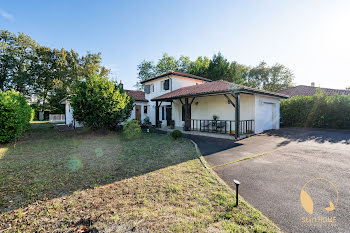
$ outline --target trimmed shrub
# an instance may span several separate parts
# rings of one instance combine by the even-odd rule
[[[10,142],[19,138],[30,126],[30,121],[32,118],[32,111],[31,107],[27,104],[26,99],[22,96],[21,96],[19,92],[11,91],[4,92],[0,92],[0,143]]]
[[[296,96],[286,100],[282,100],[280,106],[281,114],[284,125],[294,127],[304,127],[325,128],[346,129],[350,129],[350,95],[336,95],[330,96],[318,90],[318,93],[312,96]]]
[[[181,138],[182,136],[182,132],[178,130],[174,130],[173,132],[172,130],[171,136],[175,139]]]
[[[142,131],[138,121],[136,120],[132,120],[124,122],[123,129],[123,133],[127,139],[131,140],[140,137]]]

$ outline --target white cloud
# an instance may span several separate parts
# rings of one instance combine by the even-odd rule
[[[14,19],[14,16],[11,14],[2,9],[0,9],[0,15],[4,18],[11,21]]]

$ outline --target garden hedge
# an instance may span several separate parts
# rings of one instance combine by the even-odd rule
[[[15,140],[19,137],[24,133],[26,129],[28,129],[30,125],[30,121],[33,115],[32,109],[27,103],[25,97],[21,96],[19,92],[11,91],[7,91],[5,92],[0,92],[0,143],[4,143],[9,142]]]
[[[282,100],[280,105],[282,121],[285,126],[298,127],[330,128],[339,129],[350,129],[350,95],[336,95],[330,96],[318,90],[318,93],[312,96],[296,96],[286,100]]]

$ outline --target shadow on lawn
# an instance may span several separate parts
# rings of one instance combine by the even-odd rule
[[[174,140],[166,135],[152,134],[145,134],[139,139],[129,141],[123,138],[119,132],[92,132],[86,129],[72,131],[60,132],[54,129],[52,124],[40,124],[36,123],[18,142],[0,146],[0,158],[0,214],[19,208],[23,208],[32,203],[41,200],[46,200],[72,194],[73,192],[108,184],[125,179],[145,174],[160,169],[195,159],[196,155],[193,145],[187,140]]]
[[[267,135],[272,136],[285,138],[286,140],[278,144],[278,146],[284,146],[292,142],[304,142],[311,141],[319,143],[339,143],[347,145],[350,145],[350,130],[340,130],[326,129],[304,128],[282,128],[279,130],[271,130],[266,132]]]

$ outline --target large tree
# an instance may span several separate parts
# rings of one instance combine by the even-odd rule
[[[251,68],[247,76],[246,83],[247,85],[252,87],[276,92],[287,88],[291,87],[293,79],[293,75],[292,71],[283,65],[279,64],[278,63],[270,67],[264,62],[261,62],[258,66]]]
[[[212,80],[223,80],[256,88],[272,91],[278,91],[290,87],[294,78],[292,72],[286,67],[278,63],[270,67],[265,62],[261,62],[258,66],[252,67],[246,66],[235,61],[231,62],[220,53],[213,55],[212,59],[205,57],[198,57],[195,61],[191,61],[189,57],[182,56],[178,59],[165,53],[163,55],[155,65],[152,61],[143,60],[139,66],[138,64],[138,82],[136,86],[141,89],[142,85],[139,83],[142,81],[168,71],[175,70],[186,72],[195,75],[211,79]]]
[[[63,98],[69,94],[71,86],[82,78],[92,74],[97,73],[102,76],[107,76],[110,71],[101,65],[101,54],[87,53],[87,55],[81,57],[73,50],[68,51],[64,49],[52,49],[38,44],[28,36],[21,33],[17,35],[2,29],[0,35],[0,60],[1,64],[0,71],[0,90],[9,90],[13,89],[20,92],[24,96],[31,100],[35,104],[37,109],[41,110],[48,109],[55,112],[63,112],[63,105],[60,105],[59,100]]]
[[[117,83],[109,80],[108,79],[97,74],[91,74],[77,83],[73,87],[73,93],[71,97],[71,104],[74,111],[73,113],[74,119],[93,129],[106,128],[111,129],[115,129],[120,123],[129,118],[133,107],[133,101]]]
[[[187,71],[188,73],[202,77],[208,77],[208,69],[210,61],[210,59],[209,58],[204,56],[205,57],[199,56],[195,61],[191,61],[189,67]]]

